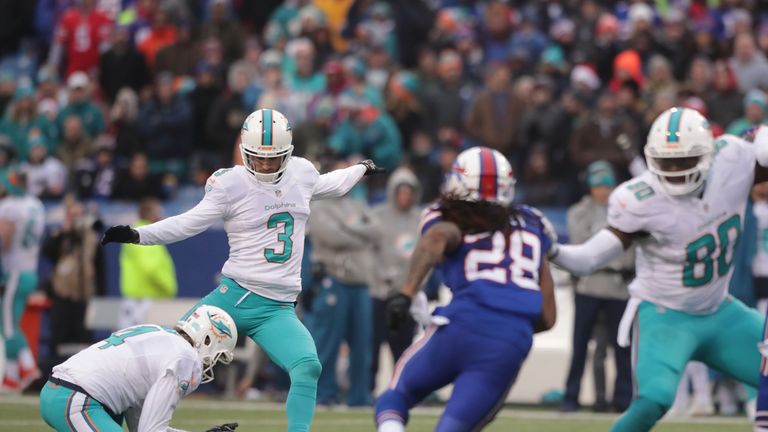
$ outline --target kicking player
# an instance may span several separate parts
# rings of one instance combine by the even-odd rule
[[[753,144],[732,135],[723,135],[714,142],[708,121],[693,109],[673,108],[661,114],[652,125],[644,151],[649,171],[620,185],[610,196],[606,227],[583,244],[554,246],[551,261],[578,275],[585,275],[603,267],[632,244],[637,246],[636,277],[629,287],[631,298],[620,330],[626,343],[630,317],[634,319],[633,344],[637,388],[634,401],[613,426],[612,431],[649,431],[672,405],[678,383],[688,361],[696,359],[753,387],[758,386],[761,355],[755,347],[762,338],[762,317],[728,294],[735,247],[740,238],[746,202],[755,179],[756,165],[768,166],[768,128],[759,128]]]
[[[39,252],[45,223],[44,207],[38,198],[25,193],[25,179],[22,173],[12,169],[0,175],[0,242],[2,246],[2,261],[4,266],[6,286],[2,299],[2,326],[5,343],[6,362],[5,373],[2,386],[4,391],[13,392],[20,392],[40,376],[40,372],[20,327],[20,323],[29,295],[37,289],[38,279],[37,272]]]
[[[321,369],[313,339],[294,312],[294,303],[301,289],[300,273],[306,225],[310,214],[310,200],[343,196],[365,175],[383,171],[368,159],[350,167],[321,175],[308,160],[291,156],[293,149],[291,128],[284,114],[271,109],[261,109],[250,114],[243,124],[240,147],[244,165],[216,171],[207,181],[205,197],[197,206],[187,212],[134,230],[127,226],[114,226],[106,231],[102,244],[116,242],[148,245],[173,243],[198,234],[216,222],[223,221],[231,250],[222,270],[221,285],[199,302],[220,307],[232,316],[240,331],[254,340],[273,361],[289,373],[291,384],[286,403],[289,432],[306,432],[314,414],[317,384]]]
[[[227,364],[231,362],[237,338],[237,329],[231,317],[218,307],[200,306],[172,328],[149,324],[130,327],[113,333],[110,337],[90,346],[54,368],[50,378],[41,391],[40,404],[41,415],[46,424],[60,432],[121,432],[124,418],[130,432],[184,432],[168,426],[180,399],[194,392],[200,384],[213,380],[213,367],[218,363]],[[211,428],[207,432],[229,432],[236,429],[236,422]]]
[[[379,432],[403,432],[408,419],[408,410],[434,391],[450,383],[454,384],[453,393],[435,430],[441,432],[478,430],[493,420],[502,405],[531,346],[533,333],[549,329],[554,325],[556,312],[552,279],[546,257],[552,234],[544,234],[550,225],[537,210],[523,206],[509,207],[513,197],[514,183],[511,166],[501,153],[485,147],[475,147],[462,152],[457,158],[438,203],[425,211],[422,221],[422,235],[412,256],[406,281],[400,293],[389,300],[387,313],[391,325],[405,321],[414,296],[431,269],[440,262],[444,280],[454,294],[450,304],[436,310],[423,338],[413,344],[398,361],[389,389],[381,395],[376,405],[375,417]]]

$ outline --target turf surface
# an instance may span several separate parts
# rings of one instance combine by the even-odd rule
[[[286,424],[282,407],[278,404],[214,401],[197,399],[183,401],[176,413],[172,426],[195,432],[200,432],[214,425],[235,421],[241,423],[238,432],[285,432]],[[555,412],[512,408],[506,408],[485,431],[492,432],[592,432],[607,431],[615,416],[585,413],[562,415]],[[49,430],[40,418],[37,399],[32,397],[17,397],[1,396],[0,401],[0,432],[33,432]],[[347,432],[374,431],[371,410],[351,410],[341,408],[332,410],[319,409],[312,428],[312,432]],[[707,432],[745,432],[753,430],[745,418],[710,417],[688,422],[666,421],[653,430],[661,432],[682,432],[686,431]],[[408,432],[423,432],[432,431],[442,409],[438,407],[415,410],[408,428]]]

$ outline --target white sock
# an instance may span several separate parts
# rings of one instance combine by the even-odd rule
[[[18,361],[22,368],[28,370],[33,369],[37,367],[33,356],[31,352],[28,348],[23,348],[19,354]]]
[[[378,427],[377,432],[404,432],[405,430],[404,424],[397,420],[386,420],[381,423]]]
[[[6,376],[13,381],[18,382],[20,378],[19,375],[19,370],[18,363],[15,361],[6,360],[5,372]]]

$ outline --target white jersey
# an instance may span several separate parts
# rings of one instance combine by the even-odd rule
[[[76,354],[63,363],[53,368],[52,376],[79,386],[114,414],[125,414],[130,431],[149,432],[170,430],[168,425],[179,400],[197,389],[202,378],[202,363],[197,352],[190,343],[172,329],[156,325],[145,324],[124,329]]]
[[[768,276],[768,202],[756,202],[753,207],[753,213],[756,219],[757,235],[755,251],[752,264],[753,276],[767,278]]]
[[[9,248],[2,256],[2,268],[8,272],[37,272],[40,245],[45,226],[45,215],[44,208],[40,200],[33,196],[27,195],[25,196],[10,196],[0,200],[0,220],[6,220],[12,222],[14,226]]]
[[[358,165],[321,175],[310,162],[302,158],[292,157],[281,179],[276,185],[261,183],[242,166],[218,170],[208,179],[205,196],[199,204],[185,213],[139,228],[140,244],[146,245],[174,243],[200,233],[219,220],[224,221],[230,248],[229,257],[222,270],[223,275],[232,279],[245,288],[261,296],[279,301],[294,302],[302,288],[300,275],[306,226],[310,213],[310,200],[344,196],[362,177],[366,170],[364,166]]]
[[[648,172],[622,184],[612,194],[609,201],[608,225],[626,233],[648,234],[637,239],[636,277],[629,287],[631,296],[672,309],[697,314],[709,313],[715,310],[727,295],[736,244],[741,236],[745,208],[754,177],[755,157],[752,145],[735,136],[727,135],[716,140],[716,153],[701,197],[671,197],[665,193],[654,175]]]

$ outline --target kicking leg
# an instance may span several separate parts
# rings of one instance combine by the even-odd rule
[[[406,350],[396,365],[393,377],[388,390],[379,397],[375,409],[375,418],[379,432],[402,432],[408,420],[408,410],[431,393],[449,383],[455,378],[459,371],[456,361],[462,354],[455,349],[460,346],[454,335],[454,330],[449,325],[444,327],[433,326],[427,329],[425,335]]]
[[[636,356],[635,371],[637,383],[637,396],[628,409],[612,426],[611,432],[645,432],[650,430],[669,408],[674,400],[678,383],[687,363],[696,347],[696,323],[685,314],[659,307],[649,302],[644,302],[639,306],[635,330],[633,334],[633,349]]]

